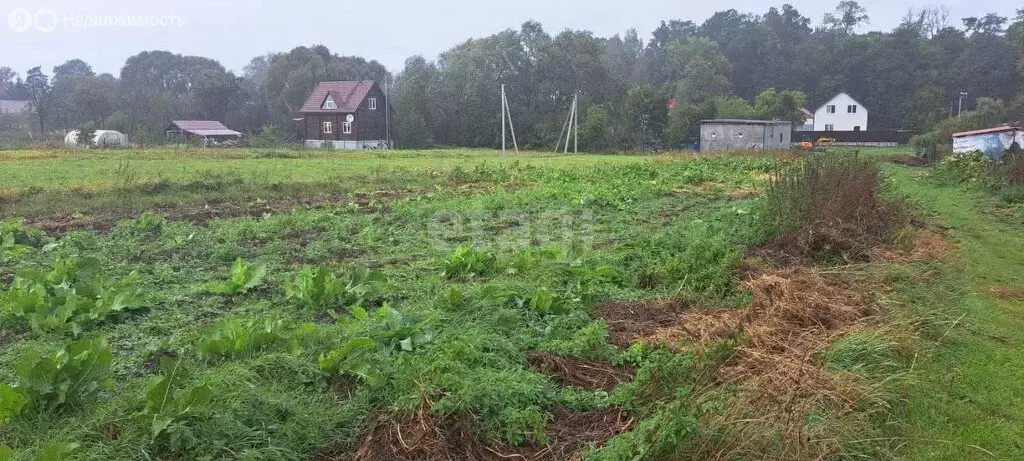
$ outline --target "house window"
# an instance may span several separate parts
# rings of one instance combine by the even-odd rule
[[[861,127],[859,126],[854,126],[853,129],[853,131],[861,131]]]
[[[322,108],[326,110],[332,110],[337,108],[336,103],[333,99],[332,97],[328,96],[324,103]]]
[[[377,102],[376,98],[369,98],[368,101],[369,110],[376,110],[377,108]]]
[[[333,123],[328,121],[326,121],[322,123],[323,131],[324,134],[329,134],[333,133]]]
[[[779,136],[779,142],[780,144],[783,143],[783,133],[780,133]]]
[[[826,113],[833,114],[837,113],[836,112],[836,106],[834,105],[827,105],[826,108]]]
[[[855,105],[848,105],[847,110],[847,112],[853,114],[857,112],[857,106]]]
[[[826,124],[825,127],[825,131],[829,132],[834,131],[834,125],[830,124]]]
[[[342,132],[345,134],[350,134],[352,131],[352,123],[347,121],[342,123]]]

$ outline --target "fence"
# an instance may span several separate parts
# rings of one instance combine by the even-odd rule
[[[859,146],[891,146],[905,144],[917,133],[913,131],[901,130],[875,130],[873,131],[794,131],[792,136],[794,143],[805,142],[813,142],[823,137],[836,139],[836,145]]]

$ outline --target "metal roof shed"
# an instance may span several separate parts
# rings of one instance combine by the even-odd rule
[[[960,154],[980,151],[992,160],[996,160],[1000,158],[1003,152],[1010,148],[1015,143],[1024,147],[1024,128],[1010,125],[956,133],[952,135],[954,153]]]
[[[166,130],[168,138],[176,137],[180,139],[184,140],[190,137],[199,137],[203,138],[203,147],[214,145],[232,138],[236,140],[243,135],[239,132],[235,131],[228,128],[218,121],[209,121],[184,120],[180,121],[172,121]]]

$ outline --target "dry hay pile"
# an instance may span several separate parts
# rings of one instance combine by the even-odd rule
[[[558,406],[553,410],[554,419],[547,427],[548,444],[528,444],[521,447],[510,447],[500,444],[484,444],[470,428],[472,424],[472,416],[441,416],[422,411],[414,415],[380,415],[366,433],[360,446],[354,455],[340,456],[320,456],[320,460],[351,459],[358,461],[413,461],[500,460],[541,461],[552,460],[581,460],[585,448],[592,443],[600,447],[611,438],[632,428],[636,421],[625,417],[621,410],[615,408],[585,412],[574,412]]]
[[[925,229],[913,229],[909,236],[913,240],[914,244],[912,248],[906,249],[883,247],[877,247],[870,250],[869,254],[871,262],[897,262],[930,261],[937,260],[950,251],[951,245],[948,240],[941,235]]]
[[[769,446],[777,447],[786,459],[803,459],[828,454],[840,448],[833,440],[816,438],[806,433],[808,415],[823,411],[831,417],[849,413],[869,390],[863,380],[844,374],[830,373],[816,356],[824,352],[835,339],[868,323],[877,312],[877,306],[863,290],[870,283],[851,276],[825,273],[802,267],[775,268],[753,267],[747,269],[741,286],[752,293],[753,301],[745,308],[735,309],[680,311],[678,304],[662,303],[655,313],[656,322],[640,323],[650,328],[645,336],[638,335],[636,325],[621,321],[609,322],[613,337],[627,336],[673,348],[695,347],[700,350],[718,339],[741,338],[732,355],[714,375],[714,386],[735,385],[736,392],[723,414],[709,416],[710,435],[698,447],[697,459],[727,459]],[[598,311],[604,313],[629,312],[619,301],[612,310],[606,304]],[[664,305],[674,306],[675,318],[669,322]],[[634,305],[638,320],[643,318],[642,305]],[[627,326],[626,332],[616,332],[613,328]]]

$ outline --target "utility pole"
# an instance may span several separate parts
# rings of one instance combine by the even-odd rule
[[[502,155],[505,155],[506,151],[506,123],[505,119],[506,113],[506,107],[505,86],[503,83],[501,86],[501,111],[502,133]]]
[[[578,91],[574,95],[573,107],[574,129],[574,153],[578,153]]]
[[[962,111],[962,104],[963,98],[969,93],[962,91],[959,93],[958,114],[958,118],[960,118]]]
[[[507,116],[508,131],[510,131],[513,144],[516,153],[518,154],[519,152],[514,130],[514,125],[511,116],[510,108],[507,100],[504,83],[501,85],[502,123],[502,155],[504,155],[506,151],[506,118]]]
[[[386,76],[385,75],[384,88],[385,91],[384,96],[384,105],[386,124],[386,149],[390,150],[393,148],[391,138],[390,130],[391,126],[390,114],[389,95],[390,87]]]

